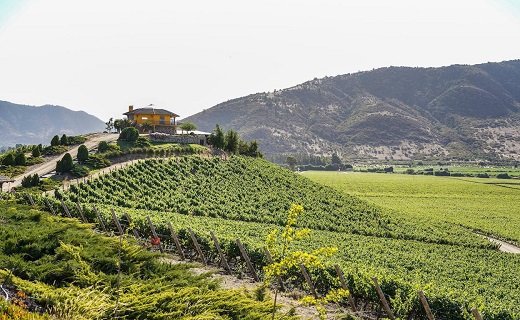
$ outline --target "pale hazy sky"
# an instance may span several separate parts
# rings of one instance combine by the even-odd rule
[[[106,121],[109,117],[120,118],[131,103],[137,108],[152,104],[186,117],[227,100],[254,93],[286,88],[317,77],[332,76],[388,66],[437,66],[520,59],[520,0],[434,0],[430,1],[350,0],[266,0],[258,1],[236,0],[197,0],[185,1],[163,0],[0,0],[0,100],[32,105],[54,104],[85,111]]]

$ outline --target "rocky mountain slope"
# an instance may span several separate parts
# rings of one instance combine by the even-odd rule
[[[328,154],[335,152],[351,158],[405,159],[440,158],[497,158],[520,159],[520,60],[474,65],[458,65],[436,68],[391,67],[312,80],[290,88],[273,92],[254,94],[222,103],[185,119],[195,123],[201,130],[212,131],[217,123],[224,128],[237,130],[245,139],[257,139],[265,153],[295,153]]]
[[[0,127],[1,131],[0,140],[0,147],[14,146],[16,144],[49,144],[53,136],[57,134],[75,135],[94,132],[100,132],[104,130],[105,124],[98,118],[82,111],[74,111],[60,106],[46,105],[38,107],[16,104],[4,101],[0,101]]]

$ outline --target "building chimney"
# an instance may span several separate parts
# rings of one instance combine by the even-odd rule
[[[131,105],[128,107],[129,111],[129,112],[133,111],[133,105]]]

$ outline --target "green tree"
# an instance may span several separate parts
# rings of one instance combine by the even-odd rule
[[[31,185],[34,186],[38,186],[40,183],[40,179],[39,175],[35,173],[35,174],[32,175],[31,180]]]
[[[114,120],[113,126],[114,128],[117,132],[118,133],[120,133],[123,127],[122,128],[123,123],[123,120],[121,119],[118,119]]]
[[[13,153],[9,152],[11,153],[6,154],[2,160],[2,165],[6,166],[10,166],[15,164],[15,158],[13,154]]]
[[[106,127],[106,131],[109,133],[111,132],[114,127],[114,125],[113,118],[110,118],[108,122],[105,123]]]
[[[135,127],[136,125],[135,121],[131,120],[130,120],[127,118],[126,118],[122,120],[121,125],[121,130],[128,127]]]
[[[181,132],[183,135],[185,130],[188,134],[188,132],[193,131],[197,129],[197,126],[194,124],[190,122],[184,122],[180,124],[179,127],[181,130]]]
[[[141,125],[142,131],[147,133],[151,131],[153,129],[153,125],[152,123],[147,121],[147,122],[142,123]]]
[[[239,146],[239,154],[251,157],[255,157],[262,158],[263,156],[261,152],[259,151],[258,146],[258,142],[255,140],[249,142],[245,142],[241,140],[240,139]]]
[[[224,150],[231,153],[235,154],[238,153],[239,147],[239,140],[240,140],[237,132],[233,130],[230,130],[226,132],[225,137],[225,143]]]
[[[393,173],[393,169],[394,171],[393,167],[386,167],[382,170],[384,170],[384,172],[389,173]],[[445,171],[442,171],[444,172],[440,175],[448,175],[449,177],[449,172]]]
[[[68,153],[66,153],[62,159],[64,172],[67,172],[71,170],[73,166],[73,161],[72,156]]]
[[[31,187],[32,185],[32,181],[31,176],[24,176],[22,179],[21,183],[22,187],[27,188]]]
[[[61,173],[70,172],[73,167],[73,161],[72,156],[68,153],[66,153],[63,157],[62,159],[57,162],[56,171]]]
[[[35,145],[32,149],[32,154],[30,155],[34,158],[37,158],[41,156],[41,152],[40,147]]]
[[[218,124],[217,124],[215,129],[209,137],[208,139],[208,143],[214,147],[220,149],[224,149],[225,145],[225,139],[224,134],[222,130]]]
[[[285,276],[292,270],[298,269],[301,264],[307,268],[325,270],[325,266],[322,262],[323,258],[330,257],[339,250],[333,247],[322,247],[311,252],[307,252],[294,249],[293,241],[302,241],[309,238],[311,230],[306,228],[296,230],[295,227],[298,216],[302,215],[304,211],[302,206],[293,204],[289,210],[285,227],[281,233],[276,229],[272,230],[267,237],[266,242],[266,246],[272,256],[274,262],[264,267],[265,275],[264,282],[275,284],[275,295],[273,303],[272,319],[274,319],[279,288],[276,280]],[[321,305],[330,302],[337,302],[350,293],[347,290],[341,289],[332,290],[324,297],[320,299],[316,299],[312,297],[306,297],[302,300],[305,304],[314,305],[318,305],[318,311],[320,319],[326,319],[325,310]]]
[[[332,160],[331,158],[332,164],[342,165],[342,162],[338,155],[335,153],[332,154]]]
[[[259,145],[257,141],[255,140],[249,142],[249,156],[261,158],[264,157],[259,149]]]
[[[240,138],[238,145],[238,151],[240,155],[247,155],[247,154],[249,150],[249,144],[245,141],[241,139]]]
[[[66,135],[67,134],[63,134],[60,140],[60,144],[64,146],[68,145],[69,143],[68,139]]]
[[[292,156],[287,156],[286,158],[286,162],[288,166],[289,164],[290,169],[294,171],[296,167],[297,163],[297,161],[296,157]]]
[[[79,146],[77,156],[78,162],[82,163],[87,160],[88,160],[89,156],[89,152],[87,147],[83,144]]]
[[[56,135],[52,138],[51,142],[51,146],[59,146],[60,144],[60,139],[58,135]]]
[[[26,164],[26,157],[24,153],[22,152],[21,152],[17,154],[14,161],[14,164],[18,166],[25,166]]]
[[[122,130],[119,137],[119,140],[128,141],[135,141],[138,139],[139,135],[139,133],[137,129],[133,127],[127,127]]]
[[[100,141],[98,145],[98,153],[102,153],[108,150],[109,150],[109,145],[107,141]]]
[[[56,173],[62,173],[63,171],[62,160],[58,160],[56,163],[56,167],[55,169]]]

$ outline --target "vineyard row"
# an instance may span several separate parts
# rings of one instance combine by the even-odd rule
[[[177,254],[181,260],[198,260],[205,265],[214,265],[224,268],[227,273],[242,276],[247,272],[257,282],[261,281],[262,275],[262,267],[273,262],[270,254],[266,247],[262,247],[263,255],[255,251],[249,252],[237,237],[233,243],[227,242],[223,247],[212,231],[208,232],[213,242],[213,248],[207,244],[205,238],[199,234],[195,234],[189,227],[175,231],[171,223],[167,223],[170,235],[158,234],[150,218],[146,217],[149,230],[139,226],[134,225],[129,215],[125,212],[120,219],[112,208],[109,220],[106,214],[100,214],[94,205],[89,213],[85,211],[79,202],[75,204],[77,217],[73,216],[67,204],[61,199],[59,206],[51,204],[48,199],[37,197],[38,205],[43,200],[46,208],[54,215],[61,215],[70,218],[76,218],[85,223],[90,223],[89,219],[97,219],[98,231],[110,236],[122,236],[131,232],[134,238],[146,249]],[[318,299],[318,293],[324,294],[333,287],[338,285],[352,293],[348,297],[349,308],[360,317],[364,314],[377,313],[378,317],[382,316],[382,305],[385,315],[390,319],[396,319],[387,298],[391,299],[391,295],[385,295],[377,277],[371,277],[373,284],[372,292],[377,294],[378,301],[376,302],[373,295],[364,297],[353,292],[351,287],[347,283],[339,266],[334,264],[335,279],[329,279],[328,283],[321,282],[314,284],[311,280],[312,274],[301,264],[299,270],[292,270],[285,283],[280,277],[278,281],[281,288],[293,289],[298,286],[309,291]],[[427,316],[429,320],[434,320],[435,316],[422,290],[417,290],[417,296],[421,306],[419,311],[416,307],[410,314],[422,315]],[[476,307],[471,307],[471,313],[475,319],[482,320],[482,317]],[[37,204],[29,193],[26,198],[31,206]],[[149,233],[149,237],[141,235]]]

